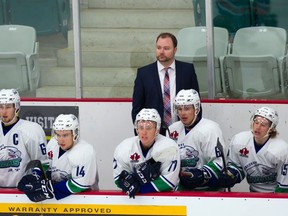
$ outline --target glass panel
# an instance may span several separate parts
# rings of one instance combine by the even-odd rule
[[[288,29],[287,16],[287,10],[288,2],[285,0],[253,0],[252,2],[254,21],[255,19],[255,25],[262,26],[272,26],[284,28],[287,30]]]
[[[287,12],[288,2],[283,0],[214,0],[212,4],[213,15],[212,18],[214,26],[223,27],[229,31],[230,37],[230,43],[228,53],[220,59],[222,85],[224,93],[224,97],[244,99],[248,98],[259,99],[287,99],[287,72],[286,68],[287,40]],[[197,0],[193,0],[195,20],[196,25],[205,25],[205,1]],[[219,42],[215,41],[215,48]],[[216,77],[217,67],[214,72]]]
[[[212,8],[213,18],[212,16],[214,26],[226,28],[232,37],[239,28],[248,27],[252,25],[251,14],[250,4],[250,0],[212,0]],[[194,5],[195,25],[206,25],[205,10],[205,0],[192,0]]]
[[[11,47],[9,59],[4,53],[1,58],[1,63],[0,72],[5,74],[5,69],[10,68],[9,71],[10,76],[6,76],[5,83],[1,84],[3,88],[16,88],[22,97],[61,97],[61,90],[57,94],[50,90],[57,85],[62,86],[66,81],[63,75],[59,77],[62,72],[61,66],[63,66],[61,59],[58,59],[57,53],[59,50],[67,47],[67,33],[71,28],[71,19],[70,4],[69,0],[0,0],[0,9],[1,13],[0,24],[2,24],[3,29],[1,33],[1,38],[5,40],[0,50],[3,52],[3,45],[7,44]],[[70,76],[74,77],[72,68]],[[26,49],[20,44],[25,44]],[[14,61],[14,64],[9,64],[9,62]],[[12,74],[14,74],[13,79],[10,79]],[[31,39],[36,36],[35,40]],[[4,30],[6,35],[4,35]]]
[[[165,31],[178,35],[180,29],[187,27],[200,26],[205,26],[205,0],[156,0],[105,0],[101,1],[91,0],[80,0],[82,61],[83,81],[83,97],[88,98],[131,98],[137,68],[155,61],[155,40],[158,34]],[[216,39],[217,33],[214,29],[215,45],[215,87],[216,98],[270,98],[277,99],[286,98],[287,83],[286,59],[274,52],[265,56],[266,62],[262,63],[259,59],[255,63],[234,61],[225,57],[233,55],[234,38],[237,31],[246,27],[265,26],[281,27],[287,30],[287,17],[288,0],[212,0],[213,20],[214,27],[219,27],[227,29],[229,33],[229,54],[223,54],[223,40]],[[37,33],[40,78],[36,90],[33,86],[37,85],[37,76],[33,78],[33,73],[21,76],[23,80],[32,78],[33,85],[22,84],[20,79],[14,85],[21,85],[30,89],[21,93],[22,97],[75,97],[75,85],[74,52],[71,5],[70,0],[0,0],[0,25],[12,24],[33,26]],[[202,99],[207,97],[208,85],[206,81],[207,71],[205,58],[194,55],[193,60],[199,78],[200,90],[203,89]],[[281,39],[271,39],[271,44],[284,40],[285,55],[287,38],[281,36]],[[251,44],[249,49],[255,51],[258,46]],[[263,94],[253,94],[252,88],[257,92],[263,92]],[[36,60],[31,66],[37,68]],[[232,64],[237,70],[232,71]],[[254,82],[258,84],[253,88],[252,86]],[[235,93],[231,88],[236,87]],[[244,59],[250,55],[246,53]],[[3,63],[9,63],[10,59]],[[263,46],[269,43],[265,42]],[[270,67],[271,71],[267,72]]]
[[[0,0],[0,25],[3,25],[5,22],[5,14],[4,13],[5,11],[3,2]]]
[[[86,8],[81,11],[82,51],[83,49],[83,71],[84,97],[111,98],[132,98],[134,82],[136,75],[137,68],[156,61],[155,52],[156,48],[155,44],[156,38],[160,33],[168,31],[176,35],[180,29],[189,26],[194,26],[192,1],[158,0],[132,0],[106,0],[104,1],[87,1]],[[85,88],[90,91],[85,92]]]
[[[0,72],[8,79],[2,80],[6,83],[1,83],[2,88],[16,88],[22,97],[56,97],[60,94],[50,94],[50,89],[46,86],[52,86],[57,84],[57,80],[61,80],[62,77],[55,76],[55,69],[58,65],[57,50],[67,47],[67,33],[70,26],[70,4],[69,0],[5,0],[1,0],[0,5],[1,16],[0,21],[2,31],[0,44],[2,53],[1,58],[1,63]],[[10,76],[3,74],[9,72]],[[8,52],[3,54],[3,50]],[[4,49],[6,47],[12,50]]]

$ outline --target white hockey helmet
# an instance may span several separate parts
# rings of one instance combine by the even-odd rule
[[[197,91],[193,89],[188,89],[190,90],[180,90],[176,96],[174,102],[174,109],[177,109],[178,106],[189,105],[193,105],[194,107],[194,109],[198,109],[200,112],[200,106],[201,104],[199,95]]]
[[[52,134],[55,135],[55,131],[60,130],[72,130],[73,136],[73,140],[76,141],[79,137],[79,124],[78,120],[76,116],[72,114],[60,114],[55,120],[53,124],[53,130]]]
[[[278,115],[277,111],[274,110],[274,109],[267,107],[262,107],[258,109],[257,109],[253,115],[252,115],[251,119],[252,121],[254,120],[256,116],[260,116],[265,118],[269,120],[272,123],[270,127],[270,128],[275,129],[278,123]]]
[[[0,104],[14,104],[17,113],[19,111],[20,107],[20,97],[18,91],[15,89],[2,89],[0,92]]]
[[[150,109],[144,108],[136,115],[136,119],[134,125],[136,129],[137,127],[137,122],[140,120],[144,120],[156,122],[157,126],[157,130],[159,130],[161,126],[161,118],[157,110],[152,108]]]

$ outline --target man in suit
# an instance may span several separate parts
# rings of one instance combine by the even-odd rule
[[[170,93],[171,115],[172,123],[178,120],[176,115],[173,111],[173,102],[176,94],[182,89],[194,89],[199,92],[199,87],[197,78],[193,64],[175,60],[175,54],[177,50],[177,39],[173,34],[165,32],[158,35],[156,42],[156,55],[157,61],[151,64],[138,68],[136,78],[134,83],[134,87],[132,109],[132,119],[134,123],[137,114],[144,108],[155,108],[159,113],[162,119],[164,119],[164,107],[163,103],[164,85],[164,79],[166,70],[168,70],[170,87]],[[161,134],[166,135],[166,129],[169,125],[161,124],[163,125],[160,131]]]

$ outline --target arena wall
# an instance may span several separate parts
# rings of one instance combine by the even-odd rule
[[[100,180],[99,185],[101,190],[116,190],[113,180],[112,169],[113,153],[116,146],[124,139],[128,137],[134,136],[132,120],[131,119],[131,101],[127,100],[91,100],[41,101],[31,101],[27,100],[22,102],[22,106],[28,106],[39,107],[39,111],[45,107],[47,108],[44,110],[55,109],[59,112],[65,112],[65,107],[77,107],[79,112],[80,130],[80,136],[95,146],[97,154],[97,160]],[[279,135],[288,142],[287,123],[288,118],[287,105],[284,101],[269,103],[266,101],[248,103],[244,101],[240,102],[222,101],[202,101],[203,117],[211,119],[219,123],[223,131],[225,141],[229,142],[234,134],[244,130],[249,130],[250,124],[250,117],[256,109],[262,106],[269,106],[277,110],[279,114],[279,122],[278,127]],[[234,187],[231,191],[240,191],[245,192],[249,190],[245,181]],[[52,121],[51,116],[50,121],[46,121],[45,127],[51,128]],[[43,124],[43,115],[40,120],[36,117],[29,120],[38,121]]]
[[[237,192],[186,192],[158,193],[135,196],[135,199],[131,199],[126,195],[122,193],[113,191],[89,192],[73,195],[60,200],[51,199],[38,203],[33,203],[23,194],[15,190],[0,190],[0,215],[11,216],[30,215],[28,216],[50,215],[63,215],[67,216],[72,215],[87,215],[142,216],[191,216],[196,215],[207,216],[212,215],[231,216],[254,215],[269,216],[277,214],[284,215],[287,210],[286,206],[288,195],[284,194],[243,193]]]

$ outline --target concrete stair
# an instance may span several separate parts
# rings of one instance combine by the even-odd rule
[[[194,18],[192,4],[192,0],[126,0],[90,0],[83,3],[81,11],[81,36],[83,75],[83,96],[86,98],[92,97],[101,98],[111,97],[118,98],[131,98],[137,68],[144,65],[155,61],[155,40],[158,34],[165,31],[168,31],[176,35],[180,28],[194,25]],[[61,47],[56,51],[52,49],[47,54],[55,53],[54,62],[52,58],[45,58],[44,53],[41,59],[41,75],[40,86],[36,92],[36,97],[75,97],[74,47],[73,44],[73,31],[69,31],[67,41],[65,48]]]

